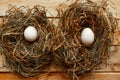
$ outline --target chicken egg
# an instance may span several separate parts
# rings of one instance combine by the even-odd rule
[[[24,31],[24,36],[25,40],[30,41],[28,42],[32,42],[35,41],[38,37],[38,33],[36,28],[32,26],[28,26]]]
[[[87,45],[87,46],[92,44],[94,41],[94,33],[91,28],[86,28],[82,30],[81,35],[81,40],[83,44]]]

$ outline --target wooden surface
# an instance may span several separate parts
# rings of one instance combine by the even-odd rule
[[[50,74],[46,73],[42,73],[36,77],[30,78],[24,78],[21,76],[17,74],[13,73],[0,73],[0,80],[70,80],[67,74],[65,73],[48,73]],[[92,74],[88,76],[83,78],[82,76],[81,80],[120,80],[120,73],[90,73]]]
[[[110,59],[109,57],[108,62],[107,66],[105,66],[101,65],[101,68],[91,73],[91,75],[89,75],[86,77],[81,78],[81,80],[120,80],[120,28],[118,25],[116,32],[114,36],[114,41],[112,46],[111,47]],[[18,7],[23,5],[26,6],[33,7],[33,6],[38,4],[44,6],[48,9],[47,16],[56,16],[57,14],[57,13],[56,9],[61,8],[67,8],[68,6],[69,5],[75,1],[76,0],[0,0],[0,16],[4,16],[5,15],[5,11],[8,9],[9,5],[14,5],[18,6]],[[19,75],[19,74],[8,72],[10,71],[9,69],[4,67],[5,63],[4,56],[2,55],[0,55],[0,72],[1,70],[0,76],[0,80],[70,80],[68,74],[64,73],[63,71],[56,66],[55,65],[51,65],[48,69],[45,70],[50,72],[52,73],[42,73],[39,75],[35,77],[31,78],[25,78]],[[110,0],[115,3],[111,3],[110,1],[110,6],[109,6],[112,13],[114,13],[115,18],[120,18],[120,10],[119,12],[120,6],[120,1],[118,0]],[[0,25],[2,25],[2,21],[0,18]],[[101,1],[99,0],[93,0],[96,1]],[[56,20],[55,23],[57,26]],[[84,0],[79,0],[82,1]]]

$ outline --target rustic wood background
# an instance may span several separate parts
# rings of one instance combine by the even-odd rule
[[[93,72],[89,76],[81,78],[81,80],[120,80],[120,26],[118,25],[116,32],[114,36],[114,41],[112,46],[111,47],[110,59],[109,57],[108,61],[108,65],[106,66],[102,66],[102,68],[97,70]],[[76,1],[74,0],[0,0],[0,16],[4,16],[6,11],[10,5],[14,5],[18,6],[18,7],[23,5],[26,6],[33,7],[33,6],[38,4],[46,7],[49,11],[48,13],[47,11],[47,16],[57,16],[57,12],[56,9],[62,8],[66,8],[72,3]],[[4,67],[5,63],[4,56],[2,55],[0,55],[0,80],[70,80],[68,76],[69,75],[65,73],[60,69],[57,66],[53,65],[52,65],[47,69],[45,69],[51,73],[42,73],[39,75],[35,77],[31,78],[25,78],[17,74],[11,72],[9,68],[6,68]],[[120,14],[120,0],[111,0],[110,2],[109,0],[110,11],[113,12],[115,18],[117,18],[119,22]],[[2,25],[2,21],[0,18],[0,25]],[[54,22],[57,26],[57,20],[56,20]],[[101,1],[99,0],[92,0],[95,1]],[[82,1],[84,0],[80,0],[78,1]]]

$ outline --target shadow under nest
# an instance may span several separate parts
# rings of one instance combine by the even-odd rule
[[[43,72],[47,64],[48,65],[51,61],[50,50],[51,48],[50,43],[49,45],[51,34],[50,36],[51,27],[52,29],[51,25],[47,19],[46,14],[46,9],[38,5],[31,9],[27,8],[29,7],[25,7],[23,6],[18,8],[14,6],[7,10],[6,14],[3,18],[3,25],[0,30],[1,34],[1,42],[3,50],[3,52],[1,53],[5,54],[6,60],[6,62],[7,66],[11,68],[12,70],[17,72],[21,74],[26,77],[31,77],[36,75],[40,72]],[[33,26],[37,29],[39,36],[38,34],[38,39],[34,42],[29,42],[25,40],[23,35],[24,31],[28,26]]]
[[[111,14],[107,9],[106,6],[106,2],[102,3],[99,6],[97,3],[93,2],[88,2],[84,3],[75,3],[69,6],[67,10],[66,9],[60,19],[59,26],[61,30],[62,30],[60,35],[62,35],[57,38],[56,42],[61,42],[59,43],[55,43],[61,46],[57,49],[55,49],[54,57],[55,59],[55,64],[59,65],[62,68],[73,76],[71,77],[74,78],[78,79],[79,74],[80,75],[83,75],[88,72],[89,72],[94,69],[99,65],[106,62],[109,56],[110,51],[110,47],[112,44],[113,39],[113,35],[115,31],[117,24],[117,22]],[[91,28],[95,35],[95,38],[94,43],[88,46],[84,45],[81,40],[81,33],[84,28]]]

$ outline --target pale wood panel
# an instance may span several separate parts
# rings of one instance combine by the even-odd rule
[[[56,16],[57,15],[57,11],[56,10],[59,5],[63,3],[65,3],[65,6],[67,6],[72,3],[76,1],[77,0],[0,0],[0,15],[3,15],[1,16],[5,15],[5,11],[8,9],[9,5],[15,5],[19,7],[20,6],[29,6],[31,8],[36,5],[40,5],[46,7],[49,12],[48,11],[47,15],[49,16],[49,14],[50,16],[49,11],[52,15],[52,16]]]
[[[45,6],[53,15],[54,17],[56,14],[56,9],[59,7],[63,7],[63,9],[66,8],[72,3],[78,0],[0,0],[0,15],[4,15],[6,10],[8,9],[9,5],[15,5],[19,7],[20,6],[26,6],[33,7],[34,5],[38,5],[38,4],[42,6]],[[113,15],[118,18],[120,17],[120,13],[119,8],[120,10],[119,4],[120,6],[120,1],[118,0],[113,0],[115,1],[111,0],[108,0],[109,4],[108,2],[110,9],[110,11],[115,14]],[[102,0],[93,0],[91,1],[99,2]],[[86,0],[79,0],[77,1],[83,2]]]

